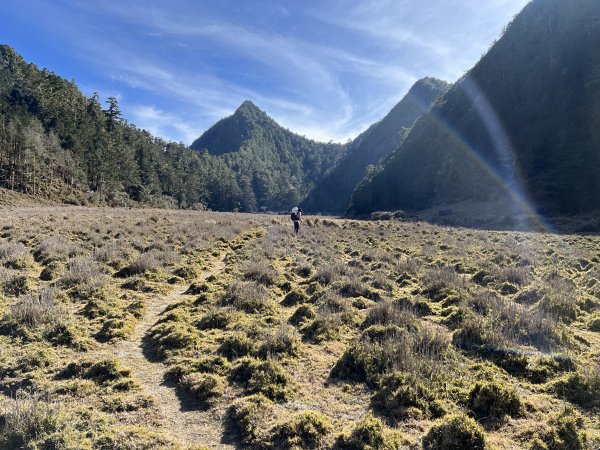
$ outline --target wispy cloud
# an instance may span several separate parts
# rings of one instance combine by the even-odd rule
[[[344,132],[338,132],[352,115],[352,108],[348,102],[333,102],[339,107],[343,107],[341,117],[336,121],[328,120],[328,125],[314,126],[313,123],[323,123],[323,117],[328,112],[314,107],[308,103],[296,102],[275,96],[265,95],[225,81],[219,78],[195,73],[177,73],[161,67],[159,61],[145,60],[114,48],[109,50],[92,44],[88,50],[111,55],[103,61],[110,70],[114,79],[134,88],[149,91],[158,96],[168,96],[179,103],[178,114],[170,114],[169,121],[176,121],[179,114],[184,113],[188,117],[195,117],[198,125],[186,127],[195,133],[185,135],[172,133],[182,129],[161,127],[160,136],[189,143],[208,127],[221,118],[231,114],[246,99],[251,99],[283,125],[297,132],[321,139],[334,137],[338,139],[345,138]],[[130,109],[128,103],[136,100],[125,96],[122,100],[123,111],[127,113]],[[152,111],[144,110],[147,114]],[[170,129],[171,133],[164,133]],[[154,126],[154,130],[160,129]]]
[[[442,77],[452,82],[473,65],[481,54],[498,35],[503,24],[507,23],[511,18],[531,0],[497,0],[485,2],[469,0],[431,0],[425,3],[411,0],[365,0],[351,5],[342,0],[327,2],[330,7],[324,15],[322,8],[312,11],[314,15],[324,22],[352,30],[362,35],[364,40],[376,40],[378,46],[393,50],[402,56],[396,61],[396,65],[412,66],[413,75],[419,69],[429,70],[429,74]]]
[[[121,107],[130,120],[167,138],[189,142],[217,120],[232,113],[243,100],[250,99],[285,127],[313,138],[341,140],[356,135],[386,114],[418,78],[431,75],[453,81],[472,65],[511,16],[525,4],[526,0],[496,0],[489,2],[470,0],[367,0],[359,2],[340,0],[300,3],[265,0],[258,2],[196,2],[188,0],[174,0],[167,5],[157,0],[99,0],[95,2],[56,0],[52,8],[43,7],[52,23],[67,24],[57,28],[78,51],[79,60],[94,68],[101,85],[96,90],[122,94]],[[42,0],[22,0],[33,5]]]
[[[180,140],[187,143],[190,143],[199,136],[197,127],[193,124],[187,122],[180,117],[170,113],[161,110],[152,105],[129,105],[129,114],[138,127],[146,130],[156,136],[180,136]]]
[[[158,62],[140,61],[127,55],[110,58],[110,66],[120,71],[116,78],[135,87],[164,90],[215,112],[214,116],[225,111],[231,111],[245,98],[252,99],[286,127],[315,138],[328,138],[343,140],[360,132],[369,124],[378,119],[400,99],[402,91],[406,91],[416,78],[399,67],[390,65],[330,45],[318,45],[301,39],[272,32],[244,27],[221,18],[187,18],[159,8],[139,8],[110,3],[103,6],[107,11],[135,24],[143,26],[166,39],[173,38],[195,42],[199,39],[208,39],[214,48],[232,53],[268,67],[278,92],[260,91],[244,88],[235,83],[227,83],[218,78],[187,73],[180,68],[176,75],[157,67]],[[366,101],[353,97],[341,78],[344,73],[373,80],[373,93],[378,82],[395,86],[394,96],[386,96],[376,101]],[[91,51],[99,45],[95,41],[88,45]],[[100,53],[115,55],[114,48]],[[363,114],[357,119],[357,109]]]

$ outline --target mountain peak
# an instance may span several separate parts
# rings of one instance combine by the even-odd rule
[[[452,85],[440,79],[432,77],[424,77],[415,82],[413,86],[409,89],[409,95],[416,95],[428,97],[431,97],[430,92],[435,92],[438,94],[433,97],[436,98],[441,93],[446,92]]]
[[[445,81],[434,77],[428,76],[420,79],[414,83],[415,87],[417,85],[436,85],[447,86],[450,84]]]
[[[396,150],[401,143],[404,134],[403,130],[412,126],[416,119],[427,111],[435,100],[447,90],[448,84],[434,78],[423,78],[415,83],[401,101],[381,120],[368,129],[357,142],[348,155],[312,192],[305,202],[305,206],[315,211],[342,214],[349,203],[352,192],[366,172],[369,165],[377,164],[391,153]]]
[[[600,2],[596,0],[579,0],[576,7],[563,0],[531,1],[488,52],[412,128],[400,152],[395,152],[385,162],[383,168],[354,193],[352,211],[358,215],[367,215],[372,212],[401,210],[412,212],[441,208],[453,211],[451,205],[461,205],[454,219],[455,223],[484,226],[522,226],[528,219],[539,220],[532,211],[541,210],[548,216],[589,213],[598,209],[600,161],[598,157],[598,135],[591,132],[590,125],[597,116],[600,86],[597,82],[597,43],[600,39],[600,29],[591,18],[600,16]],[[494,214],[488,205],[505,205],[501,214]]]
[[[246,112],[246,111],[263,113],[264,115],[264,112],[250,100],[245,100],[238,108],[236,111],[236,115],[239,112]]]
[[[326,144],[310,140],[285,129],[252,102],[246,99],[233,114],[219,121],[194,141],[191,147],[198,150],[207,150],[209,154],[218,156],[223,155],[223,161],[232,167],[240,181],[239,187],[243,196],[241,208],[246,211],[252,211],[262,208],[273,211],[286,210],[290,205],[299,203],[326,173],[333,168],[348,150],[348,146],[339,144]]]
[[[250,107],[257,108],[257,107],[252,101],[247,99],[240,105],[240,108],[245,107]]]

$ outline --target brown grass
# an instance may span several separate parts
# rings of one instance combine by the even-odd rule
[[[0,299],[0,389],[11,396],[29,390],[40,398],[50,394],[49,415],[40,400],[22,398],[43,424],[43,433],[31,433],[38,425],[25,426],[6,395],[0,397],[6,409],[0,431],[1,447],[9,438],[33,447],[41,436],[69,435],[81,448],[129,442],[130,447],[192,445],[226,448],[237,446],[309,445],[331,448],[366,445],[418,447],[424,437],[452,443],[461,427],[473,426],[463,415],[477,416],[484,425],[485,440],[502,449],[529,448],[537,442],[559,449],[566,429],[592,449],[600,445],[600,426],[596,417],[599,340],[596,324],[600,310],[600,238],[594,237],[472,230],[417,223],[347,221],[329,218],[313,220],[293,239],[285,217],[176,211],[37,207],[13,210],[0,216],[0,274],[4,289]],[[112,380],[90,375],[86,361],[116,361],[116,365],[97,367],[110,375],[112,366],[120,375]],[[555,413],[571,406],[579,408],[582,417],[571,420]],[[494,421],[482,418],[493,405]],[[73,363],[74,376],[60,376]]]

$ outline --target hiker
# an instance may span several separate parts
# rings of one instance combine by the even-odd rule
[[[293,221],[294,227],[294,234],[298,234],[300,227],[301,218],[302,214],[302,209],[298,208],[299,207],[294,207],[293,209],[292,207],[291,220]]]

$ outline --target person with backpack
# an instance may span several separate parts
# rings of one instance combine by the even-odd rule
[[[301,209],[297,207],[293,207],[295,208],[292,208],[291,219],[293,221],[294,227],[294,233],[297,235],[299,231],[302,213],[302,209]]]

